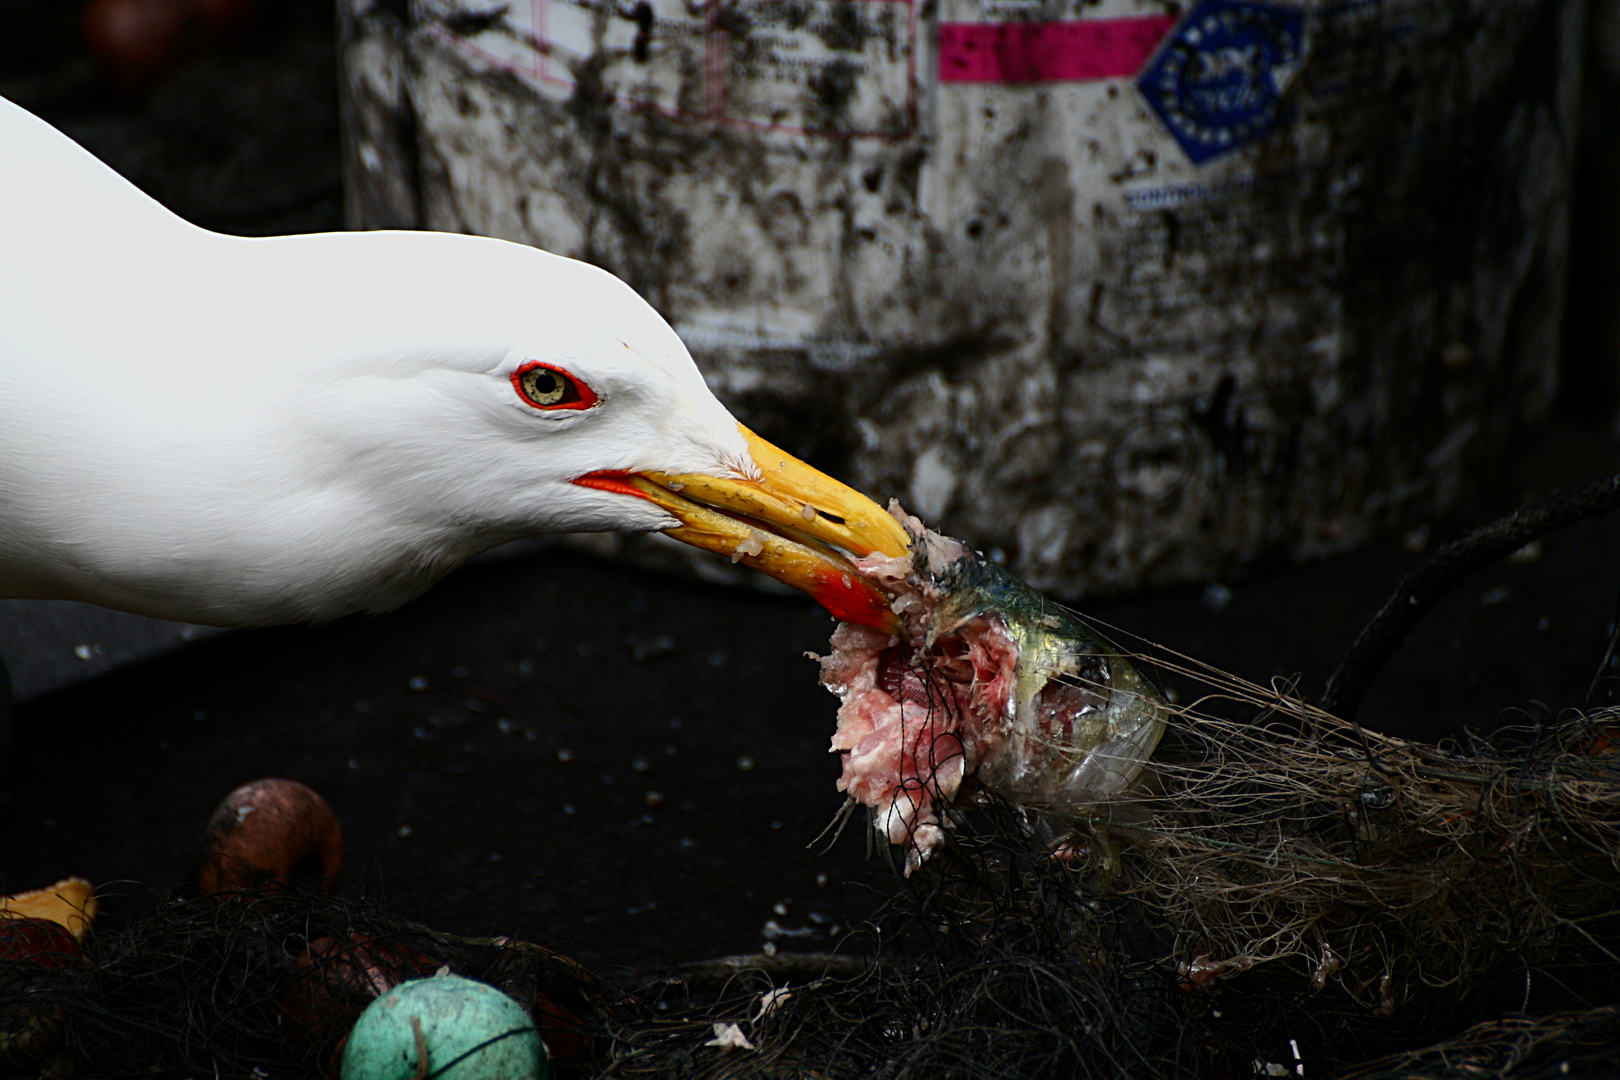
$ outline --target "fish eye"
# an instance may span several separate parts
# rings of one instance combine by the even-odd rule
[[[528,405],[541,410],[583,410],[594,406],[599,400],[596,394],[584,383],[560,368],[532,360],[520,366],[511,376],[513,385],[519,395]]]

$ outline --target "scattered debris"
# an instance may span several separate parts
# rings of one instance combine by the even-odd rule
[[[703,1045],[731,1049],[753,1050],[757,1049],[748,1039],[737,1024],[733,1023],[717,1022],[713,1024],[714,1037]]]

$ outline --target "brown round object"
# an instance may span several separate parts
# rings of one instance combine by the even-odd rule
[[[323,890],[329,890],[342,862],[342,834],[338,821],[326,801],[312,789],[291,779],[267,778],[242,785],[230,793],[215,810],[204,832],[204,859],[198,880],[204,894],[215,895],[283,886],[294,872],[307,872],[321,880]]]

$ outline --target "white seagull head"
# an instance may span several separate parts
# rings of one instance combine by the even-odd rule
[[[474,553],[518,537],[557,531],[658,531],[742,561],[810,592],[841,617],[890,626],[893,614],[841,554],[905,553],[905,533],[871,501],[748,433],[714,397],[677,334],[634,290],[601,269],[504,241],[449,234],[384,232],[245,239],[210,233],[179,220],[41,121],[0,100],[0,595],[79,599],[152,615],[232,626],[318,619],[395,607]]]

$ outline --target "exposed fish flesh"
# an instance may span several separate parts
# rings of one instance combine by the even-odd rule
[[[1163,734],[1169,707],[1126,658],[1069,612],[961,543],[929,530],[894,503],[889,507],[913,539],[909,559],[872,555],[855,563],[861,572],[889,595],[904,627],[899,635],[848,623],[838,625],[830,654],[822,659],[822,683],[842,699],[832,747],[843,759],[839,788],[874,811],[875,828],[889,842],[907,847],[907,871],[915,868],[946,840],[941,808],[986,789],[1014,803],[1078,822],[1095,816],[1102,805],[1126,799]]]

